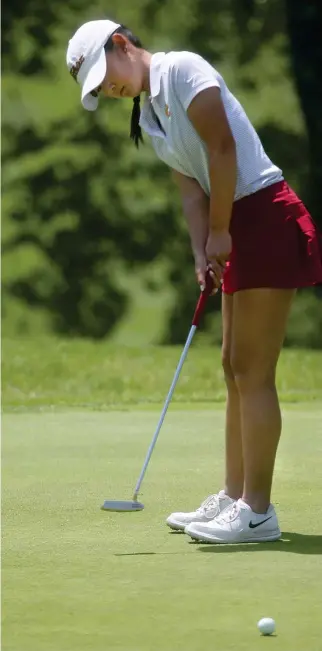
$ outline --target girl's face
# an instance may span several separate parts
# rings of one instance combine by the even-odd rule
[[[143,88],[144,74],[140,50],[133,46],[124,35],[116,34],[112,37],[114,48],[106,53],[107,67],[107,71],[104,79],[99,89],[99,92],[110,98],[133,98],[137,96],[141,93]]]

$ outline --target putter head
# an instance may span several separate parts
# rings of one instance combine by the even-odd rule
[[[144,509],[144,505],[136,500],[123,501],[115,500],[105,500],[102,506],[101,505],[101,510],[113,512],[127,512],[140,511]]]

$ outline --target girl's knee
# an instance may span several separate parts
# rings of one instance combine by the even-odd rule
[[[230,365],[234,380],[239,392],[248,392],[252,390],[257,390],[263,387],[275,387],[275,379],[276,367],[275,363],[271,364],[265,363],[264,360],[253,360],[250,358],[231,356],[230,361]]]
[[[225,381],[227,386],[234,384],[234,375],[233,370],[231,364],[231,355],[230,348],[226,347],[223,347],[222,352],[222,366],[224,373]]]

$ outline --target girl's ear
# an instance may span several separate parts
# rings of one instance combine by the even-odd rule
[[[125,53],[127,50],[127,40],[125,36],[121,34],[117,34],[112,35],[112,39],[113,43],[115,46],[121,48]]]

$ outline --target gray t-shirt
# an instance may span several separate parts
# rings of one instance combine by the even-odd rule
[[[237,177],[235,201],[283,179],[282,171],[267,156],[256,132],[241,105],[228,88],[220,74],[200,56],[189,52],[154,53],[151,60],[150,75],[151,96],[147,97],[142,110],[140,123],[142,128],[151,138],[157,156],[173,169],[197,180],[207,195],[210,196],[210,180],[207,147],[199,136],[188,117],[187,110],[194,97],[203,90],[212,87],[219,87],[226,113],[236,145],[237,163]],[[156,115],[163,129],[157,124]]]

